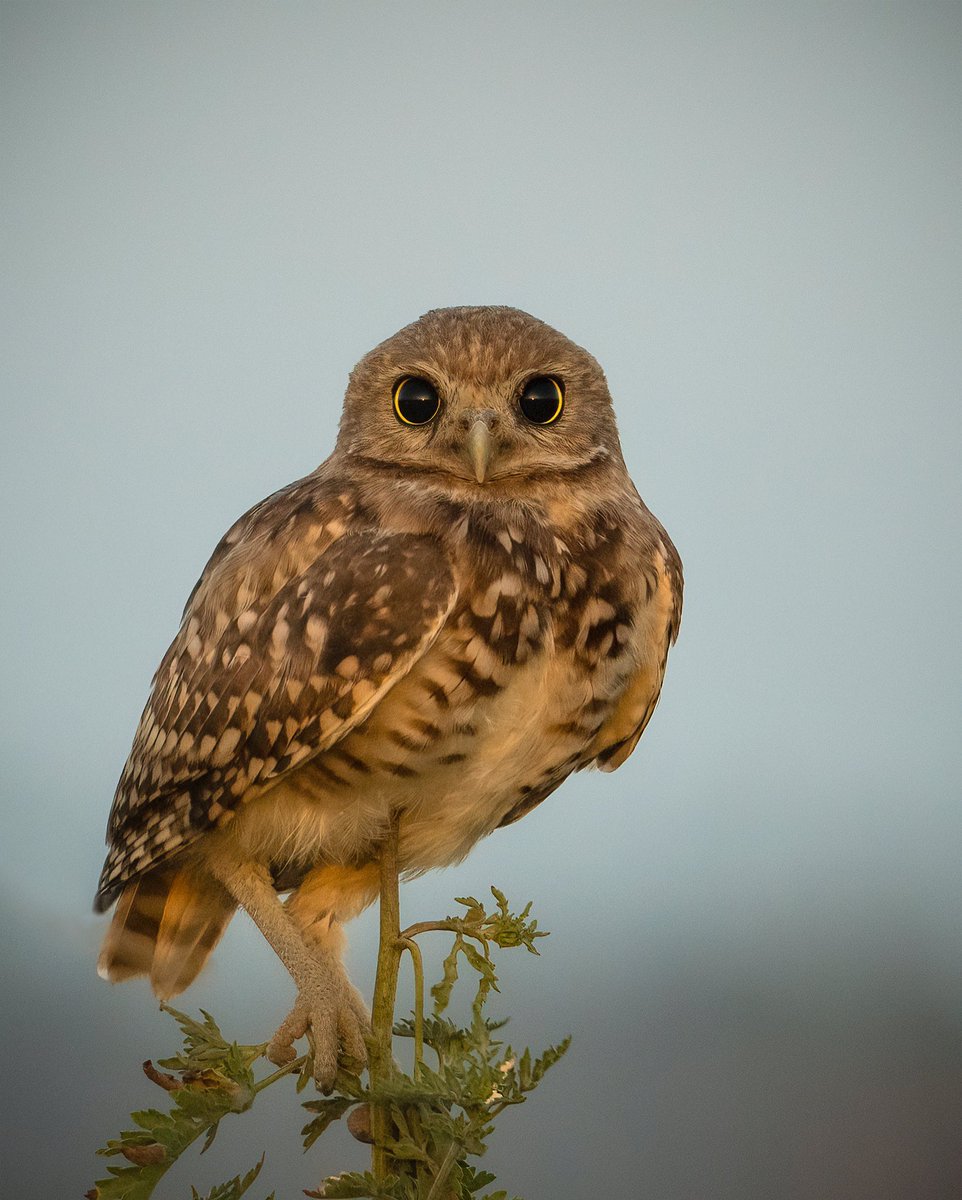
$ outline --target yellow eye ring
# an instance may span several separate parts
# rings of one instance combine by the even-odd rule
[[[393,407],[399,422],[409,426],[418,426],[427,424],[435,418],[440,410],[441,401],[436,388],[429,380],[414,376],[404,376],[396,382],[393,392]]]
[[[530,379],[522,388],[518,402],[521,413],[529,423],[545,426],[555,423],[561,416],[564,406],[564,390],[561,381],[551,376],[540,376]]]

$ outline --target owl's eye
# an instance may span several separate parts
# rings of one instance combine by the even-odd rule
[[[400,379],[395,386],[393,396],[394,411],[402,423],[415,426],[429,423],[439,413],[441,402],[437,390],[431,382],[423,378],[407,376]]]
[[[539,425],[548,425],[554,423],[561,415],[564,405],[564,393],[562,384],[558,379],[548,376],[540,376],[530,380],[524,385],[519,398],[519,406],[523,415],[529,422]]]

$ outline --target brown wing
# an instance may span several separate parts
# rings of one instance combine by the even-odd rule
[[[632,676],[613,713],[597,733],[592,749],[594,762],[602,771],[613,771],[623,764],[634,750],[652,715],[659,699],[665,672],[669,649],[678,636],[681,617],[683,585],[681,561],[673,545],[662,530],[663,537],[657,558],[657,584],[652,595],[647,598],[649,643],[643,650],[638,667]]]
[[[180,850],[246,800],[264,791],[282,776],[347,735],[426,650],[440,630],[456,596],[451,567],[437,540],[429,537],[364,530],[340,535],[303,567],[304,548],[270,536],[270,513],[261,506],[227,551],[215,556],[189,603],[181,630],[161,664],[118,786],[108,826],[108,853],[95,904],[100,911],[108,907],[123,884]],[[313,527],[343,532],[343,521],[322,522],[316,512]],[[289,495],[279,507],[286,523],[291,511]]]

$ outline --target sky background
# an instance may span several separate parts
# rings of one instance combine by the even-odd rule
[[[107,811],[152,674],[210,549],[240,511],[318,464],[332,449],[347,372],[366,350],[427,309],[452,304],[509,303],[537,314],[592,351],[607,370],[631,474],[685,558],[687,608],[660,707],[637,752],[616,775],[578,775],[528,818],[482,843],[462,866],[407,886],[401,908],[408,921],[445,914],[456,896],[498,884],[553,931],[540,959],[502,955],[504,999],[515,1041],[541,1045],[572,1032],[574,1047],[528,1104],[505,1115],[486,1164],[524,1200],[905,1200],[962,1195],[962,738],[960,728],[960,456],[962,8],[958,3],[114,3],[29,1],[0,7],[3,264],[0,796],[4,1190],[25,1200],[79,1197],[106,1165],[92,1151],[156,1096],[139,1063],[172,1051],[177,1039],[142,982],[110,989],[93,971],[104,922],[90,913]],[[175,1200],[269,1157],[251,1197],[290,1197],[366,1156],[341,1130],[300,1156],[297,1100],[268,1093],[252,1113],[225,1123],[215,1149],[176,1168],[157,1200]],[[208,1007],[239,1041],[266,1039],[288,1007],[293,987],[261,938],[239,917],[183,1007]],[[352,926],[349,965],[367,992],[373,977],[374,913]]]

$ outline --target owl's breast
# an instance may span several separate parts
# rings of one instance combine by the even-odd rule
[[[361,861],[377,844],[389,810],[401,812],[401,858],[404,870],[419,871],[460,861],[480,838],[531,809],[575,770],[593,760],[597,735],[614,713],[651,641],[644,622],[645,589],[632,574],[618,571],[615,559],[562,545],[550,533],[506,527],[475,527],[460,564],[459,599],[434,643],[379,702],[367,718],[331,748],[307,762],[238,818],[239,832],[248,831],[248,849],[269,862]],[[602,541],[595,530],[592,545],[596,550]]]

